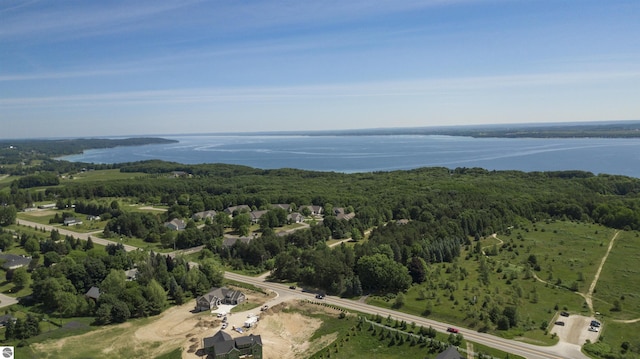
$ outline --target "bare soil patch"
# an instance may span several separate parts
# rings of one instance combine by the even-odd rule
[[[192,313],[195,304],[193,300],[187,304],[169,309],[157,317],[110,326],[81,335],[31,345],[35,352],[45,358],[79,358],[89,356],[97,358],[107,358],[125,355],[138,358],[153,358],[179,347],[183,350],[182,358],[200,359],[195,353],[202,348],[203,339],[213,335],[221,329],[222,321],[215,313]],[[303,357],[324,347],[337,338],[337,332],[309,341],[313,334],[322,324],[321,320],[301,313],[324,312],[337,315],[336,310],[303,302],[294,301],[278,304],[262,312],[257,308],[250,311],[228,315],[229,327],[225,330],[233,337],[251,334],[260,335],[264,346],[263,354],[265,359],[291,359]],[[257,325],[241,334],[231,330],[235,326],[242,326],[249,313],[260,315],[260,320]],[[244,290],[250,302],[262,304],[273,298],[260,293]]]

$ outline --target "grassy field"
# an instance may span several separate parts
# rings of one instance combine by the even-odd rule
[[[65,177],[62,182],[69,181],[79,181],[83,182],[98,181],[110,181],[117,180],[132,179],[144,177],[147,177],[148,175],[144,173],[137,173],[135,172],[131,173],[121,172],[117,169],[111,169],[107,170],[94,170],[82,172]]]
[[[617,319],[631,319],[640,318],[640,268],[637,263],[640,263],[640,238],[637,232],[620,232],[618,237],[601,272],[600,278],[596,287],[593,300],[595,310],[609,317]],[[617,311],[613,310],[615,300],[620,304],[621,310]]]
[[[328,346],[310,356],[314,359],[327,358],[355,358],[370,357],[383,359],[424,358],[435,357],[449,346],[449,335],[438,332],[433,340],[438,343],[429,346],[426,336],[423,342],[418,334],[419,328],[408,324],[406,329],[394,328],[395,323],[383,321],[381,326],[367,322],[362,322],[358,316],[348,315],[343,318],[337,317],[322,316],[323,326],[315,332],[312,339],[321,337],[327,334],[339,332],[338,338]],[[507,353],[492,348],[488,348],[473,342],[475,355],[479,352],[501,358],[507,357]],[[466,348],[466,341],[462,341],[459,348]],[[510,353],[509,358],[521,358]]]
[[[516,338],[540,345],[553,345],[557,340],[544,332],[544,324],[552,320],[557,310],[567,310],[574,313],[589,314],[583,298],[570,289],[576,289],[581,292],[587,291],[614,231],[593,224],[562,221],[549,221],[521,225],[504,234],[482,239],[479,246],[490,256],[485,258],[490,269],[488,286],[480,283],[479,262],[475,243],[465,248],[459,258],[453,263],[435,264],[430,266],[425,283],[414,286],[404,294],[406,300],[399,310],[416,315],[424,315],[428,308],[430,318],[453,323],[477,330],[483,329],[508,338]],[[518,309],[519,326],[506,331],[495,331],[479,313],[485,300],[501,306],[513,306]],[[393,296],[373,296],[368,299],[368,303],[392,309],[395,303]],[[526,275],[527,263],[533,254],[541,270],[532,272],[550,284],[546,284]]]

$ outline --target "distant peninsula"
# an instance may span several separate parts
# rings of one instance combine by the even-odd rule
[[[614,121],[609,122],[548,123],[510,124],[478,125],[443,126],[431,127],[381,128],[343,130],[309,131],[285,131],[253,133],[261,135],[294,135],[317,136],[374,136],[397,135],[427,135],[460,136],[479,138],[602,138],[640,138],[640,121]],[[236,133],[236,135],[247,135],[246,133],[242,134]]]
[[[18,163],[28,157],[29,159],[39,158],[44,159],[76,154],[80,154],[86,150],[92,149],[111,148],[121,146],[138,146],[152,144],[160,144],[175,143],[179,141],[169,139],[150,137],[136,137],[132,138],[117,139],[95,138],[57,139],[30,139],[8,140],[0,140],[0,163],[8,164],[11,163]]]

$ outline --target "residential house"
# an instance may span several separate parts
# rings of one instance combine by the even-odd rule
[[[14,323],[18,320],[10,314],[7,314],[0,316],[0,327],[4,327],[5,326],[10,322],[12,322]]]
[[[249,213],[252,223],[258,223],[261,217],[269,211],[266,210],[259,210],[255,211],[252,211]]]
[[[210,210],[208,211],[198,212],[193,214],[192,217],[193,221],[198,221],[208,219],[206,218],[213,220],[217,214],[218,213],[214,210]]]
[[[192,176],[188,173],[183,171],[172,171],[171,175],[175,178],[186,177],[190,177]]]
[[[164,224],[167,228],[178,231],[183,230],[186,228],[186,224],[183,220],[175,218],[168,222],[167,222]]]
[[[66,226],[74,226],[83,224],[82,220],[79,219],[74,217],[68,217],[64,219],[63,225]]]
[[[31,262],[32,258],[27,256],[22,255],[8,254],[0,254],[0,259],[3,263],[2,265],[5,270],[11,270],[26,266],[28,266]]]
[[[405,225],[409,223],[409,220],[407,219],[400,219],[396,221],[396,225]]]
[[[354,218],[355,217],[355,213],[351,212],[352,213],[346,213],[345,209],[341,207],[339,207],[334,209],[334,213],[336,217],[336,219],[340,220],[342,219],[346,220],[350,220]]]
[[[248,336],[233,338],[222,330],[211,337],[204,338],[203,342],[204,352],[208,354],[208,358],[223,359],[234,359],[245,358],[262,359],[263,351],[262,349],[263,345],[260,336],[252,334]]]
[[[308,208],[312,216],[313,215],[322,215],[324,211],[324,210],[322,206],[310,205],[302,205],[304,206],[300,206],[299,211],[302,211],[304,207],[305,208]]]
[[[133,268],[125,271],[126,280],[128,281],[132,281],[136,280],[139,272],[137,268]]]
[[[254,237],[225,237],[223,240],[222,245],[224,248],[228,248],[233,246],[237,241],[240,241],[246,244],[249,244],[250,242]]]
[[[102,217],[93,215],[88,215],[86,218],[87,220],[92,221],[100,221]]]
[[[287,218],[290,223],[300,223],[304,221],[304,217],[302,214],[295,212],[288,215]]]
[[[85,297],[92,299],[96,301],[98,300],[101,294],[100,291],[98,287],[93,286],[85,293]]]
[[[449,346],[446,350],[439,354],[435,359],[464,359],[464,357],[460,354],[455,346]]]
[[[215,309],[218,305],[223,304],[235,305],[240,304],[246,300],[245,296],[242,292],[233,290],[225,287],[217,288],[214,287],[207,293],[197,298],[195,310],[198,311],[203,311]]]
[[[291,212],[292,210],[291,205],[289,204],[274,204],[273,203],[272,208],[279,208],[283,209],[288,212]]]
[[[224,212],[230,215],[233,215],[234,211],[235,212],[239,213],[244,211],[246,212],[250,212],[251,210],[251,208],[247,205],[239,205],[237,206],[231,206],[225,209]]]
[[[56,208],[56,204],[54,203],[48,203],[50,204],[46,204],[38,205],[39,210],[40,209],[54,209]]]

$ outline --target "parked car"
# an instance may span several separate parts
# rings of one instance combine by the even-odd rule
[[[565,322],[561,321],[557,321],[556,320],[555,325],[564,326],[565,326]]]
[[[459,333],[459,329],[451,327],[449,327],[448,329],[447,327],[447,332],[454,333]]]
[[[264,305],[261,309],[261,311],[265,311],[269,308],[268,305]]]
[[[292,285],[293,286],[289,286],[289,289],[295,290],[296,288],[296,286]]]
[[[325,295],[323,294],[316,294],[316,299],[324,299]]]
[[[228,322],[227,324],[226,322],[222,324],[222,329],[226,329],[228,326]]]
[[[590,326],[588,330],[592,332],[599,332],[599,328],[598,327]]]
[[[565,311],[562,311],[561,313],[560,311],[560,315],[564,317],[568,317],[569,315],[569,313]]]
[[[600,327],[601,325],[601,323],[595,320],[592,320],[590,325],[593,327]]]
[[[227,318],[225,315],[222,319],[222,322],[225,323],[227,322]]]

